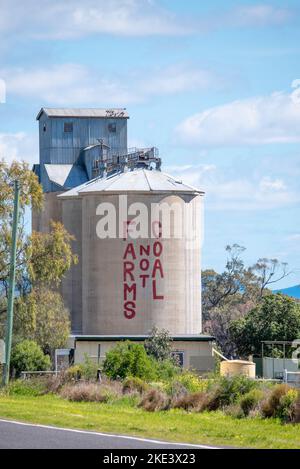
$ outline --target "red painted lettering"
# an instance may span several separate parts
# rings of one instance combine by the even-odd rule
[[[123,258],[124,260],[127,259],[127,255],[128,257],[130,254],[135,261],[136,257],[134,246],[133,243],[129,243],[126,248]]]
[[[142,287],[145,288],[146,286],[146,279],[150,278],[149,277],[149,275],[145,274],[141,274],[140,277],[142,280]]]
[[[132,293],[133,295],[132,301],[136,301],[136,283],[131,284],[133,285],[129,285],[126,283],[124,283],[124,300],[127,301],[128,299],[128,295]]]
[[[123,279],[125,283],[127,280],[127,275],[129,275],[129,279],[130,281],[134,281],[134,276],[132,272],[134,269],[134,263],[130,261],[125,261],[123,267]]]
[[[153,252],[155,257],[159,257],[161,255],[163,248],[162,244],[160,243],[162,242],[156,241],[153,246]]]
[[[161,278],[164,278],[164,275],[162,265],[159,259],[156,259],[153,266],[152,274],[152,278],[155,278],[157,274],[156,273],[158,270]]]
[[[143,271],[147,271],[149,269],[150,263],[148,259],[142,259],[140,262],[140,269]]]
[[[135,312],[135,303],[132,301],[128,301],[124,303],[124,315],[127,319],[131,319],[135,317],[136,313]]]
[[[148,256],[150,255],[150,245],[145,246],[141,245],[140,248],[140,256],[142,256],[144,254]]]
[[[163,300],[164,298],[164,296],[162,295],[158,295],[157,292],[156,284],[156,280],[153,280],[152,282],[153,298],[155,300]]]

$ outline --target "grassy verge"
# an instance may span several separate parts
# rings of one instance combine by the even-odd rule
[[[180,410],[174,410],[163,412],[148,413],[140,409],[136,409],[130,399],[124,398],[111,404],[87,403],[72,403],[54,395],[47,395],[39,397],[21,396],[0,396],[0,417],[22,421],[72,428],[123,434],[180,442],[219,445],[241,447],[282,449],[287,448],[300,448],[300,425],[283,425],[275,419],[235,419],[219,412],[201,413],[193,413],[189,414]]]

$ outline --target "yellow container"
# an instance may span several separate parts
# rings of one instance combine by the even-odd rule
[[[227,361],[222,361],[220,365],[220,372],[221,376],[233,376],[242,375],[246,376],[250,378],[255,378],[256,374],[256,366],[254,362],[247,361],[241,360],[229,360]]]

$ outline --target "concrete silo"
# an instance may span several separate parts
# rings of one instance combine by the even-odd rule
[[[168,330],[173,340],[173,348],[183,366],[202,371],[211,370],[213,366],[212,337],[201,334],[201,277],[202,215],[203,192],[180,181],[160,171],[161,161],[156,148],[127,149],[127,128],[128,112],[123,109],[55,109],[43,108],[38,115],[40,142],[40,161],[33,169],[43,187],[45,198],[44,212],[33,214],[32,220],[33,230],[48,232],[51,219],[62,222],[75,239],[72,244],[73,252],[78,255],[79,263],[68,272],[61,285],[61,290],[65,305],[70,309],[72,333],[70,343],[75,352],[75,362],[81,362],[86,354],[99,362],[105,357],[106,352],[120,340],[142,341],[146,340],[153,326]]]
[[[81,255],[82,283],[81,288],[67,288],[72,293],[68,295],[71,301],[82,305],[82,334],[147,334],[153,326],[166,329],[172,334],[199,334],[201,330],[201,217],[203,192],[174,179],[168,175],[156,170],[137,169],[105,178],[100,178],[63,194],[58,197],[62,202],[63,221],[67,229],[73,228],[71,220],[76,219],[76,225],[82,227],[81,234],[77,233],[77,238],[81,245]]]

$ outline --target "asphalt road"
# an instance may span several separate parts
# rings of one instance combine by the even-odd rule
[[[58,428],[47,426],[30,424],[0,419],[0,449],[198,449],[214,449],[214,447],[203,445],[195,445],[172,443],[148,439],[137,438],[128,436],[106,434],[102,433],[84,431]]]

